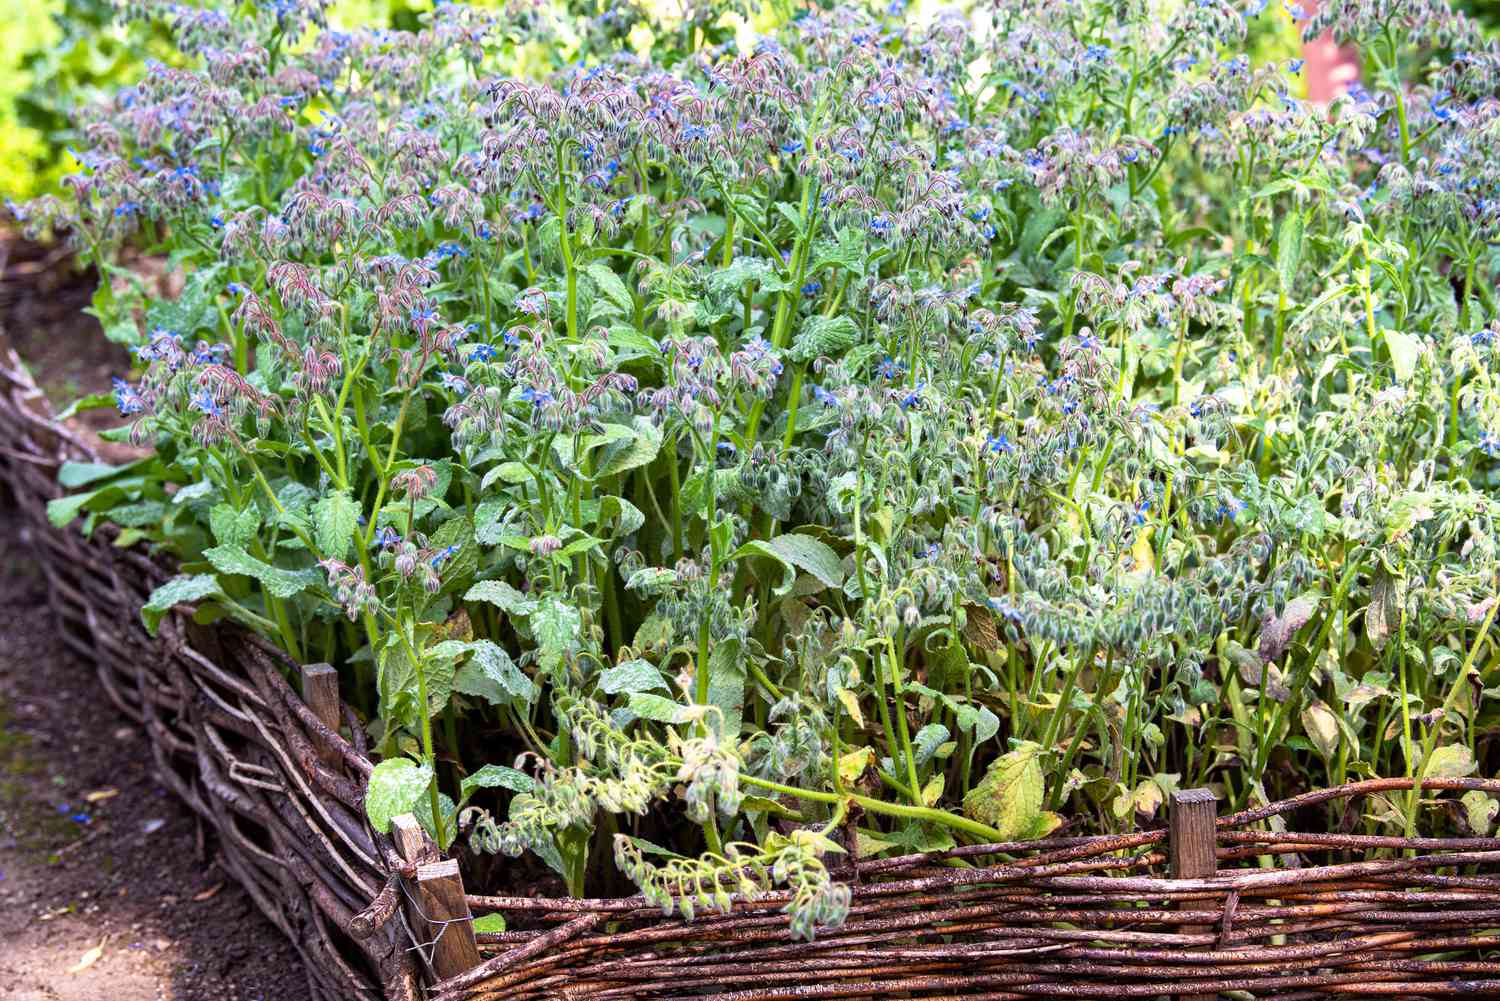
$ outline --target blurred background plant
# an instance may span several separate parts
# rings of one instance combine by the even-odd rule
[[[0,35],[0,195],[18,200],[57,190],[62,178],[78,167],[68,151],[79,139],[69,120],[72,111],[139,79],[150,60],[172,63],[175,52],[161,28],[119,18],[113,0],[0,0],[0,22],[8,26]],[[697,31],[704,40],[717,44],[747,33],[767,30],[792,14],[785,0],[745,5],[699,5],[671,0],[620,3],[597,0],[536,0],[536,6],[553,8],[559,15],[563,52],[525,51],[514,70],[519,73],[549,58],[564,60],[622,38],[638,51],[647,51],[662,30]],[[382,25],[406,31],[416,30],[421,12],[432,8],[431,0],[339,0],[329,6],[330,22],[345,25]],[[568,29],[575,23],[588,23],[593,28],[586,37]],[[474,0],[477,7],[503,7],[501,0]]]

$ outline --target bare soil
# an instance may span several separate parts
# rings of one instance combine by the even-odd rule
[[[44,577],[18,527],[7,497],[0,496],[0,998],[45,1001],[302,1001],[309,996],[302,966],[292,946],[260,915],[247,895],[217,866],[212,834],[157,781],[145,736],[114,710],[92,671],[59,641],[47,608]],[[80,312],[90,299],[93,277],[75,273],[64,258],[34,244],[0,242],[0,323],[56,404],[109,388],[109,378],[129,367],[124,351],[104,340],[94,319]]]

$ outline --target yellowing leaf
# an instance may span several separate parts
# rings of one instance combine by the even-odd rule
[[[984,778],[964,796],[963,812],[970,817],[995,828],[1004,839],[1029,836],[1040,817],[1045,788],[1045,783],[1039,759],[1042,748],[1038,743],[1025,741],[992,763]]]
[[[863,728],[865,724],[857,695],[848,689],[841,688],[837,690],[837,697],[851,717],[859,727]]]
[[[945,776],[940,772],[930,778],[921,791],[921,799],[925,806],[932,807],[941,799],[944,790]]]
[[[1471,775],[1477,767],[1473,754],[1467,745],[1448,745],[1434,749],[1428,761],[1425,778],[1453,778]]]
[[[838,769],[841,780],[847,784],[851,784],[857,781],[874,758],[874,749],[866,746],[839,756]]]
[[[1153,526],[1146,526],[1137,536],[1132,548],[1132,553],[1137,571],[1149,571],[1155,569],[1154,552],[1151,542],[1153,531]]]

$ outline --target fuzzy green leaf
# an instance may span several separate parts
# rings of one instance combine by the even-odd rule
[[[858,342],[860,331],[858,325],[849,316],[841,314],[831,317],[816,315],[808,317],[792,343],[790,354],[793,361],[806,362],[821,356],[838,356]]]
[[[360,513],[359,506],[349,493],[340,491],[326,495],[312,506],[312,520],[316,542],[325,557],[343,560],[352,544]]]
[[[219,572],[250,577],[258,581],[268,594],[276,598],[285,599],[295,596],[320,579],[321,573],[311,570],[289,570],[273,566],[248,554],[241,546],[222,545],[204,551],[204,555]]]
[[[491,580],[477,582],[465,593],[464,600],[472,602],[483,601],[495,605],[512,617],[527,618],[536,611],[538,604],[536,600],[525,595],[504,581]]]
[[[210,574],[178,575],[156,588],[142,608],[141,617],[148,632],[155,636],[162,617],[172,608],[179,604],[190,603],[209,597],[222,594],[217,578]]]
[[[402,814],[413,812],[434,778],[433,773],[427,766],[404,758],[398,758],[379,762],[371,772],[365,798],[365,809],[373,828],[381,833],[389,833],[391,819]]]
[[[549,673],[556,671],[568,656],[576,652],[580,647],[581,614],[577,608],[566,603],[563,599],[549,595],[541,601],[531,618],[531,623],[538,645],[538,663],[542,670]]]
[[[494,764],[487,764],[462,780],[460,788],[460,802],[466,802],[477,788],[503,788],[513,792],[532,792],[536,786],[535,780],[525,773],[513,768]]]
[[[658,668],[649,662],[641,659],[633,659],[609,667],[600,674],[598,684],[599,690],[606,694],[637,693],[660,689],[670,691],[670,686]]]
[[[827,587],[836,588],[842,584],[844,576],[840,559],[828,545],[810,536],[795,534],[785,534],[769,540],[753,540],[740,547],[733,557],[737,559],[749,556],[760,556],[772,559],[781,565],[784,571],[782,583],[774,591],[779,596],[788,593],[795,582],[795,571],[800,569],[810,574]]]

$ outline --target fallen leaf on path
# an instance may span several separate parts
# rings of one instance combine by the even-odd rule
[[[70,974],[77,974],[86,970],[96,963],[102,956],[105,943],[107,942],[107,937],[98,945],[86,951],[75,965],[66,971]]]
[[[198,902],[209,900],[220,892],[224,886],[224,882],[219,882],[213,886],[195,895],[192,899]]]

